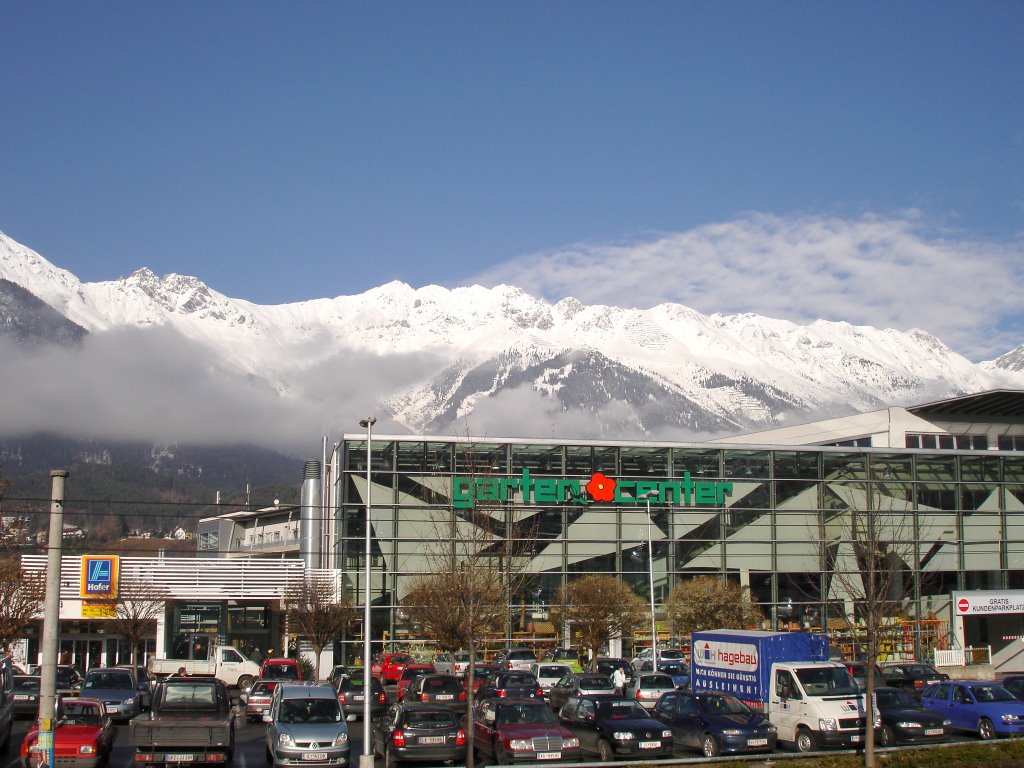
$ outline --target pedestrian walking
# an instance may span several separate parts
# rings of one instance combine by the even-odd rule
[[[616,694],[621,696],[625,694],[626,676],[623,666],[620,665],[612,674],[611,679]]]

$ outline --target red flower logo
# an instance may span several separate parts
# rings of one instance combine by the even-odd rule
[[[616,483],[614,479],[609,478],[600,472],[593,474],[591,479],[586,486],[587,493],[596,501],[601,502],[612,502],[614,499],[614,494]]]

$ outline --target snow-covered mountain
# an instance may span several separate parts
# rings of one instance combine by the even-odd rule
[[[213,374],[273,390],[281,402],[314,400],[324,409],[350,407],[351,388],[331,386],[330,375],[340,382],[372,377],[375,413],[391,412],[394,423],[414,432],[456,434],[472,415],[474,432],[511,436],[506,426],[495,432],[485,421],[488,401],[540,403],[544,412],[534,425],[522,424],[523,434],[546,435],[557,426],[561,436],[573,435],[573,425],[586,425],[587,436],[630,437],[707,436],[902,403],[911,403],[1004,386],[1024,387],[1024,347],[986,366],[975,365],[923,330],[906,332],[822,321],[804,325],[752,315],[704,315],[681,305],[665,304],[647,310],[585,305],[571,297],[552,304],[512,286],[416,289],[396,281],[360,294],[268,307],[226,297],[192,277],[171,274],[160,278],[144,267],[124,279],[86,284],[0,233],[0,277],[27,291],[92,337],[125,329],[165,329],[180,335],[205,356],[204,367]],[[0,291],[0,319],[4,318],[4,294]]]

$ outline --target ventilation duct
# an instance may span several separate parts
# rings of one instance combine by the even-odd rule
[[[306,569],[321,569],[321,535],[322,521],[321,498],[321,462],[316,460],[305,461],[300,503],[300,554]]]

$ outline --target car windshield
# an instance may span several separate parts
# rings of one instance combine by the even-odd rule
[[[282,664],[272,663],[264,666],[263,672],[263,676],[270,678],[292,680],[299,680],[300,674],[298,666],[290,664]]]
[[[747,706],[734,697],[723,695],[709,695],[698,698],[698,705],[702,712],[706,714],[717,715],[726,715],[745,714],[750,711]]]
[[[83,725],[98,726],[102,724],[102,715],[98,706],[91,704],[75,702],[69,702],[64,703],[64,716],[60,723],[64,725]]]
[[[556,718],[550,707],[545,704],[541,705],[530,705],[525,704],[501,706],[497,714],[497,724],[538,723],[557,723]]]
[[[250,696],[268,696],[272,694],[273,686],[266,683],[255,683],[250,692]]]
[[[409,664],[413,662],[412,657],[407,655],[399,655],[397,654],[390,657],[389,663],[394,664]]]
[[[314,699],[285,699],[281,703],[280,721],[284,723],[325,723],[340,722],[342,718],[341,710],[337,699],[318,698]]]
[[[89,673],[84,684],[84,688],[88,689],[109,690],[113,689],[122,690],[128,690],[136,688],[130,674],[121,672],[105,671],[94,671]]]
[[[40,688],[40,679],[36,677],[14,677],[14,690],[25,692],[38,692]]]
[[[936,670],[931,667],[925,665],[909,666],[905,668],[905,674],[912,676],[938,676],[939,674]]]
[[[597,716],[606,719],[646,719],[650,717],[642,706],[629,701],[606,701],[600,703],[597,709]]]
[[[917,708],[919,706],[912,696],[904,691],[896,689],[875,690],[877,701],[879,708],[895,709],[898,708]]]
[[[560,678],[566,671],[566,667],[551,665],[542,665],[538,667],[538,676],[549,678],[555,677],[556,678]]]
[[[981,703],[997,702],[1014,700],[1015,698],[1011,693],[1000,685],[979,685],[972,688],[973,693],[977,701]]]
[[[830,667],[808,667],[796,669],[796,673],[801,685],[808,696],[845,696],[857,694],[859,690],[855,682],[846,668]]]

